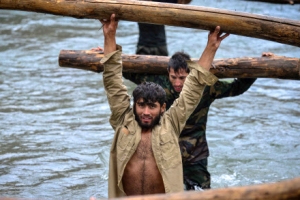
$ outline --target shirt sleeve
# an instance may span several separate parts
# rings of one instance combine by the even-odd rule
[[[214,99],[218,99],[226,97],[238,96],[238,95],[242,94],[250,88],[252,84],[256,81],[256,78],[240,78],[236,79],[227,81],[219,81],[214,84],[210,89],[210,97],[211,95]]]
[[[139,84],[143,83],[143,82],[147,81],[147,76],[148,75],[135,73],[123,72],[123,76],[124,78],[129,80],[134,83],[138,85]]]
[[[121,46],[117,46],[117,50],[109,54],[102,58],[100,62],[104,64],[103,79],[104,87],[106,92],[111,112],[112,112],[110,118],[110,123],[114,130],[115,130],[117,126],[121,124],[124,120],[126,112],[130,107],[130,97],[126,87],[123,83],[122,76],[122,63],[121,52],[122,54]]]
[[[219,79],[211,73],[203,68],[195,62],[188,62],[189,68],[190,68],[190,72],[186,79],[182,90],[179,97],[174,102],[170,108],[166,113],[168,115],[172,125],[179,137],[180,132],[182,131],[184,127],[186,122],[195,109],[199,103],[202,97],[204,89],[206,85],[212,85]]]

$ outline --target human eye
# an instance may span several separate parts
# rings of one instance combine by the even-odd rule
[[[144,107],[145,105],[145,103],[141,102],[139,103],[138,104],[139,107]]]
[[[156,108],[157,107],[156,104],[151,104],[148,106],[152,109]]]

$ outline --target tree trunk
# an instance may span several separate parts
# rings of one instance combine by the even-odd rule
[[[120,198],[114,200],[169,200],[216,200],[276,200],[292,200],[300,199],[300,178],[296,178],[288,180],[270,184],[264,184],[248,186],[236,187],[216,189],[207,190],[202,192],[200,191],[191,191],[179,193],[166,194],[152,195],[136,196]]]
[[[248,1],[253,1],[266,2],[270,3],[285,4],[289,4],[293,5],[299,3],[300,3],[300,0],[245,0]]]
[[[242,58],[220,59],[215,59],[213,63],[214,67],[209,70],[219,78],[276,78],[300,80],[300,59],[285,57],[275,56],[270,58],[266,57],[249,58],[249,57]],[[103,72],[103,65],[99,62],[103,57],[103,53],[89,50],[61,50],[59,57],[59,66],[64,67],[74,68],[96,72]],[[122,54],[123,70],[124,72],[157,74],[167,74],[167,70],[168,62],[170,57],[145,55],[128,55]],[[195,61],[198,59],[191,59]]]
[[[139,1],[109,0],[0,0],[0,9],[7,9],[29,11],[81,18],[101,19],[108,18],[114,12],[118,19],[130,21],[176,26],[208,30],[212,30],[219,24],[223,32],[250,37],[258,38],[295,46],[300,47],[300,22],[295,20],[291,20],[266,16],[226,10],[196,6],[155,2]]]

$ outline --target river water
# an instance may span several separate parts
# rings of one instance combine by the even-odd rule
[[[75,69],[58,67],[58,57],[60,50],[82,50],[103,45],[102,31],[98,20],[84,19],[77,19],[44,14],[16,11],[0,10],[0,145],[0,196],[40,199],[87,199],[91,196],[107,199],[108,161],[110,144],[113,136],[113,132],[108,121],[110,113],[102,83],[102,74]],[[300,142],[299,138],[300,120],[300,81],[261,78],[257,80],[251,88],[241,96],[216,101],[211,106],[207,130],[207,135],[211,154],[209,158],[209,170],[212,175],[212,188],[219,188],[273,182],[300,176]],[[300,48],[248,37],[232,35],[222,42],[215,58],[255,57],[260,56],[263,51],[271,51],[279,55],[300,58]],[[300,19],[300,5],[276,4],[231,0],[194,0],[191,4],[298,20]],[[183,50],[196,59],[203,50],[207,40],[207,31],[166,26],[169,54]],[[134,54],[138,33],[136,22],[120,21],[117,38],[125,54]],[[125,81],[130,91],[135,87],[131,82]]]

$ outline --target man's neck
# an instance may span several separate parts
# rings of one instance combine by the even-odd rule
[[[142,133],[143,134],[147,134],[152,133],[152,128],[142,128],[141,134]]]

